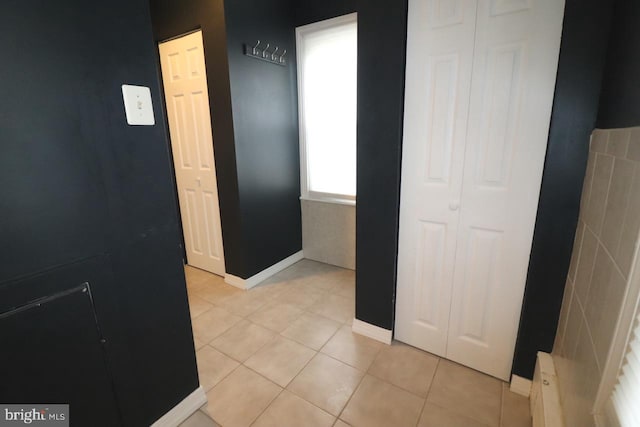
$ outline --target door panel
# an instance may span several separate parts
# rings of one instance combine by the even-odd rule
[[[171,140],[188,264],[221,275],[225,275],[223,247],[212,136],[203,47],[201,32],[196,32],[159,45]]]
[[[509,378],[519,321],[536,214],[554,92],[564,4],[555,0],[521,1],[479,0],[474,55],[473,78],[466,149],[456,268],[454,279],[447,357],[505,380]],[[482,339],[469,339],[469,318],[484,325]],[[479,262],[478,252],[484,254]]]
[[[410,0],[407,52],[407,79],[401,198],[396,335],[398,339],[503,379],[509,378],[525,282],[545,153],[557,66],[564,4],[553,0],[487,0],[448,2]]]
[[[407,45],[407,87],[405,103],[402,185],[397,303],[395,337],[439,355],[445,355],[457,232],[458,212],[455,202],[461,191],[463,162],[472,67],[473,37],[475,30],[476,4],[471,0],[430,0],[409,2],[409,29]]]

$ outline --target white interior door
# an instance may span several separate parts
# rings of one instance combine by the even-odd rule
[[[461,189],[450,191],[449,198],[435,197],[421,202],[441,205],[457,213],[440,234],[456,234],[441,245],[438,234],[424,232],[424,220],[416,224],[409,212],[415,199],[429,196],[412,190],[411,182],[425,167],[404,161],[424,152],[424,146],[433,145],[428,138],[415,138],[412,128],[427,126],[432,119],[412,110],[409,98],[419,98],[417,90],[429,74],[410,72],[416,62],[407,62],[407,97],[403,162],[403,173],[396,334],[399,339],[505,380],[509,378],[519,320],[536,213],[555,84],[564,4],[556,0],[476,0],[475,35],[471,36],[472,50],[471,90],[455,92],[456,102],[468,108],[465,136],[461,138],[464,154],[453,160],[459,163]],[[450,303],[441,297],[438,310],[448,310],[448,319],[440,328],[446,336],[443,352],[442,336],[426,345],[412,338],[427,315],[416,310],[415,306],[428,307],[434,304],[428,296],[434,293],[438,295],[450,293]],[[426,61],[434,61],[434,56],[426,46],[430,36],[409,21],[408,56],[427,57]],[[410,8],[430,7],[436,10],[450,10],[453,17],[468,6],[464,0],[410,0]],[[469,37],[459,19],[452,19],[444,24],[461,37]],[[421,102],[428,104],[438,102],[425,95]],[[407,306],[408,300],[422,300]],[[429,20],[422,14],[422,25]],[[446,81],[435,85],[446,88]],[[429,222],[425,227],[436,230]]]
[[[398,283],[395,338],[439,355],[446,353],[459,212],[455,204],[459,200],[461,191],[471,83],[476,13],[476,0],[458,1],[409,1],[405,106],[398,264]]]
[[[207,85],[202,36],[199,31],[159,44],[161,64],[178,193],[188,264],[224,276],[225,270],[221,226]]]

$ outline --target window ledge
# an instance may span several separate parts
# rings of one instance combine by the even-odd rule
[[[356,207],[356,201],[354,200],[343,199],[326,197],[319,198],[321,197],[300,196],[300,200],[318,202],[322,203],[335,204],[351,206]]]

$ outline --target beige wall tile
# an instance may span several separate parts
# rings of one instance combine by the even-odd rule
[[[589,290],[598,244],[596,236],[591,232],[590,228],[585,227],[577,269],[576,278],[574,284],[574,290],[577,296],[583,304],[586,302]]]
[[[631,133],[629,129],[617,129],[613,130],[610,130],[606,152],[616,157],[624,158],[626,156],[629,143],[630,133]]]
[[[574,293],[574,297],[570,299],[570,304],[567,317],[567,322],[563,339],[563,343],[562,347],[563,351],[562,355],[570,360],[574,356],[577,345],[577,338],[584,316],[578,298],[576,298]]]
[[[638,242],[638,234],[640,230],[640,164],[636,164],[632,185],[630,190],[630,194],[624,221],[622,225],[622,231],[619,245],[615,254],[615,259],[624,276],[628,277],[634,254],[635,247]]]
[[[571,304],[571,299],[573,296],[573,283],[570,278],[567,278],[564,291],[563,297],[563,301],[559,318],[558,322],[558,326],[554,343],[553,352],[560,354],[564,354],[563,348],[565,331],[567,323],[570,304]]]
[[[637,127],[630,130],[630,138],[629,145],[627,153],[627,157],[629,160],[640,161],[640,127]]]
[[[624,221],[630,194],[631,185],[632,185],[635,167],[634,163],[630,161],[621,159],[615,159],[612,176],[609,188],[602,229],[600,237],[603,244],[608,249],[611,254],[616,253],[622,233],[622,225]]]
[[[589,292],[585,300],[581,299],[582,305],[587,323],[592,324],[598,318],[597,314],[600,310],[604,301],[601,299],[606,293],[614,267],[613,261],[602,245],[598,245],[597,253],[594,266]]]
[[[327,203],[305,200],[301,200],[303,250],[307,258],[350,269],[355,269],[355,206]]]
[[[608,283],[603,288],[594,289],[593,299],[587,308],[586,316],[591,333],[596,352],[597,359],[599,366],[603,368],[606,361],[620,311],[622,307],[624,297],[627,285],[625,278],[614,268],[609,277]]]
[[[579,219],[574,239],[574,241],[568,276],[571,280],[575,280],[580,251],[581,246],[585,228],[584,222]]]
[[[583,212],[583,217],[586,223],[596,235],[599,235],[602,225],[606,200],[613,166],[613,157],[603,154],[596,154],[595,167],[590,192],[589,201]]]
[[[580,206],[580,213],[581,211],[580,219],[584,220],[582,213],[583,213],[589,204],[593,179],[594,172],[595,170],[596,158],[593,151],[590,151],[587,164],[582,190]]]
[[[591,142],[590,146],[590,150],[597,152],[603,153],[606,151],[609,135],[609,131],[600,129],[595,129],[592,134]]]

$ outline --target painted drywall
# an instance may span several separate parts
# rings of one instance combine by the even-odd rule
[[[355,269],[355,254],[356,250],[355,227],[356,206],[302,199],[301,203],[302,213],[302,227],[303,249],[305,258],[349,269]]]
[[[356,318],[384,329],[393,329],[395,306],[395,291],[397,259],[401,158],[406,42],[407,1],[362,0],[357,2],[358,22],[358,91],[357,166],[356,257]]]
[[[640,85],[636,83],[640,72],[640,43],[640,33],[637,28],[640,21],[640,3],[636,0],[615,0],[613,23],[608,50],[607,60],[598,115],[598,128],[614,128],[636,126],[640,124]]]
[[[209,0],[151,0],[151,8],[156,40],[161,41],[201,28],[203,35],[211,111],[226,268],[226,272],[242,278],[250,277],[301,249],[301,218],[299,202],[299,163],[295,69],[293,9],[289,1],[275,0],[262,2]],[[246,57],[243,53],[244,43],[254,43],[259,39],[288,50],[288,66],[282,67]]]
[[[250,0],[230,0],[225,3],[226,29],[235,141],[235,147],[243,241],[244,263],[243,279],[252,276],[302,249],[301,215],[299,202],[300,190],[297,96],[294,25],[294,11],[290,0],[265,0],[258,2]],[[254,45],[258,40],[270,44],[269,52],[278,47],[280,52],[287,50],[286,66],[279,66],[243,55],[245,43]]]
[[[0,67],[0,155],[0,179],[3,195],[0,205],[0,301],[14,300],[16,305],[87,282],[91,285],[97,319],[106,340],[101,346],[111,378],[122,422],[126,425],[149,425],[198,387],[198,382],[182,264],[177,215],[164,118],[160,102],[160,87],[148,3],[142,0],[117,0],[107,3],[71,0],[43,1],[9,1],[0,5],[0,37],[4,42],[4,54],[11,58]],[[150,86],[154,104],[156,126],[127,126],[120,87],[123,83]],[[13,359],[12,369],[21,369],[28,376],[27,358],[11,352],[11,344],[3,345],[3,356]],[[71,370],[66,378],[86,393],[94,392]],[[63,390],[51,387],[60,393],[54,401],[67,402]],[[64,281],[54,278],[62,268],[65,272]],[[54,310],[50,324],[60,324]],[[32,378],[34,385],[42,379]]]

